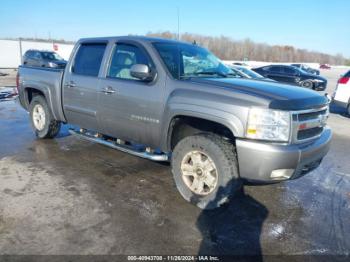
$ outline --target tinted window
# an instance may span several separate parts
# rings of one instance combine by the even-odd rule
[[[290,75],[295,75],[297,71],[295,69],[287,67],[282,68],[284,69],[284,73]]]
[[[51,60],[62,60],[64,59],[60,57],[57,53],[53,52],[41,52],[41,54],[44,59]]]
[[[131,67],[136,64],[143,64],[147,65],[151,67],[150,61],[147,56],[143,50],[136,46],[129,44],[117,44],[114,50],[111,61],[107,76],[109,77],[116,78],[126,79],[141,80],[131,76],[130,71]]]
[[[33,52],[32,51],[28,51],[25,53],[25,57],[28,58],[32,58],[33,56]]]
[[[269,70],[270,72],[279,73],[282,71],[281,68],[282,67],[276,66],[271,66]]]
[[[40,52],[36,51],[32,53],[35,53],[33,54],[33,58],[37,59],[41,59],[42,58]]]
[[[349,71],[343,76],[346,77],[350,77],[350,71]]]
[[[99,71],[104,53],[106,46],[106,44],[101,43],[98,43],[94,44],[82,44],[79,49],[76,55],[74,63],[74,67],[72,69],[73,72],[77,74],[91,76],[98,76]]]

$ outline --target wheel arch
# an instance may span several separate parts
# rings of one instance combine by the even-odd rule
[[[243,132],[244,128],[239,119],[234,117],[230,118],[218,117],[218,115],[214,115],[206,113],[197,112],[191,111],[184,111],[175,113],[173,113],[169,119],[165,129],[165,137],[163,140],[163,147],[165,147],[167,152],[172,150],[178,141],[187,136],[196,134],[204,132],[209,132],[217,134],[225,137],[230,140],[234,141],[236,137],[241,137]]]
[[[63,120],[58,117],[57,118],[57,113],[55,109],[56,108],[53,103],[52,96],[50,89],[46,87],[44,87],[33,85],[28,85],[23,88],[24,92],[24,104],[26,109],[28,110],[29,108],[30,103],[35,95],[40,95],[44,97],[54,118],[58,120]]]

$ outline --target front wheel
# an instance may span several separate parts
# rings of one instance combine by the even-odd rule
[[[186,137],[179,142],[174,148],[172,158],[172,171],[177,188],[184,199],[196,205],[202,209],[213,209],[219,207],[228,201],[230,196],[239,190],[241,183],[238,173],[238,165],[234,145],[228,141],[214,134],[201,134],[187,137]]]
[[[306,80],[302,82],[301,81],[301,86],[305,88],[312,89],[313,88],[313,84],[311,80]]]
[[[38,138],[54,138],[59,132],[61,124],[60,122],[55,120],[50,110],[44,97],[39,95],[34,97],[31,102],[29,108],[31,120],[32,127],[35,133]]]

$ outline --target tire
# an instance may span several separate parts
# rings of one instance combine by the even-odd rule
[[[37,137],[43,139],[49,138],[53,138],[60,132],[61,123],[53,118],[51,111],[48,106],[46,100],[43,96],[39,95],[38,96],[34,96],[30,104],[29,108],[31,123],[33,129]]]
[[[211,134],[200,134],[189,136],[182,139],[174,148],[171,161],[172,171],[176,186],[183,198],[202,209],[212,209],[217,208],[229,201],[229,197],[238,191],[242,184],[238,174],[238,167],[235,146],[217,135]],[[198,161],[198,155],[200,155],[200,161]],[[199,192],[202,187],[203,191]],[[192,170],[189,173],[188,169]],[[209,166],[207,168],[202,166]],[[211,187],[207,186],[211,184]]]
[[[305,88],[312,89],[313,88],[313,84],[312,81],[308,80],[303,81],[301,82],[301,86]]]

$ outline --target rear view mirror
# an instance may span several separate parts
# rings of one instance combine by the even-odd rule
[[[130,70],[130,73],[132,77],[139,79],[143,81],[152,81],[153,79],[153,75],[148,65],[142,64],[136,64],[132,66]]]

